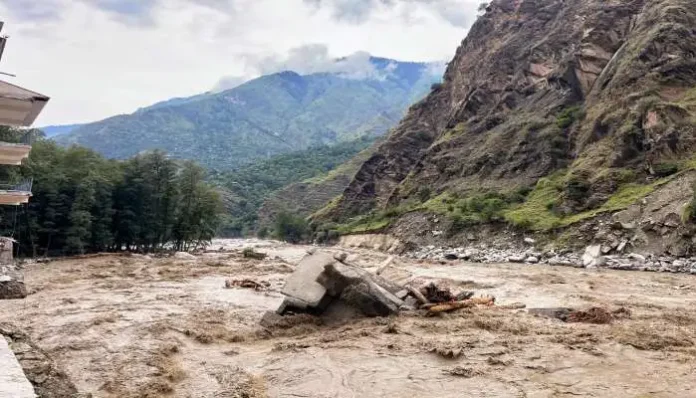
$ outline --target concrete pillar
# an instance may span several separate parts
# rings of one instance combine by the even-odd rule
[[[12,265],[14,261],[13,256],[13,247],[14,241],[12,238],[4,237],[0,237],[0,265]]]

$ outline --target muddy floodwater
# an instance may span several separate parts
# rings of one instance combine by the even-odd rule
[[[98,397],[579,397],[696,397],[696,277],[687,275],[627,272],[521,265],[479,265],[456,262],[444,264],[398,258],[395,264],[424,279],[441,278],[482,295],[494,295],[499,305],[521,303],[528,307],[600,307],[623,314],[609,324],[564,323],[555,319],[534,316],[518,306],[465,309],[435,318],[412,312],[389,318],[362,319],[345,323],[331,323],[309,316],[297,317],[285,324],[267,328],[257,325],[265,310],[275,310],[282,299],[280,288],[308,247],[284,245],[276,242],[223,240],[191,259],[108,255],[28,265],[24,277],[31,293],[27,299],[0,302],[0,322],[14,322],[54,359],[81,392]],[[387,255],[365,250],[348,250],[350,262],[367,268],[378,266]],[[266,291],[225,287],[226,278],[249,278],[270,285]],[[240,251],[247,245],[270,255],[264,260],[244,259]]]

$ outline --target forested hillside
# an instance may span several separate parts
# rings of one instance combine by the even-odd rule
[[[257,160],[316,146],[348,141],[364,136],[378,136],[383,134],[399,120],[410,105],[427,94],[433,83],[441,79],[432,64],[401,62],[372,57],[373,75],[359,78],[332,73],[320,73],[303,76],[292,71],[263,76],[221,93],[207,93],[188,98],[179,98],[162,102],[127,115],[122,115],[77,127],[72,131],[54,138],[63,145],[76,144],[88,147],[110,158],[124,159],[146,150],[163,149],[176,158],[195,160],[210,170],[231,170]]]
[[[110,160],[89,149],[76,146],[64,149],[51,141],[39,138],[34,144],[28,160],[20,167],[3,166],[0,170],[0,178],[4,181],[15,181],[26,178],[33,178],[33,196],[28,205],[0,207],[0,234],[18,239],[20,254],[32,256],[74,254],[110,250],[154,251],[169,245],[181,251],[192,248],[210,240],[216,234],[221,208],[219,193],[204,181],[205,171],[193,162],[181,162],[171,159],[161,151],[140,155],[125,161]],[[11,142],[19,140],[20,131],[1,127],[2,140]]]
[[[324,175],[350,160],[357,154],[370,146],[376,141],[372,138],[365,137],[360,139],[331,146],[314,147],[307,150],[281,155],[268,160],[260,161],[251,164],[232,172],[211,172],[209,179],[223,189],[223,197],[227,214],[221,234],[234,236],[252,232],[256,227],[259,209],[266,199],[275,192],[291,184]],[[286,197],[285,200],[300,200],[300,197]]]

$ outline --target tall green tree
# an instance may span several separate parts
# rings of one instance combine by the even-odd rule
[[[22,167],[0,167],[0,180],[8,181],[29,178],[34,179],[33,196],[27,206],[0,206],[0,234],[17,238],[23,255],[46,255],[79,254],[109,250],[113,251],[124,250],[153,251],[171,247],[189,249],[209,242],[215,236],[221,209],[221,198],[203,179],[204,171],[192,162],[179,162],[158,151],[137,156],[125,161],[108,160],[92,151],[77,146],[62,148],[50,141],[39,139],[34,145],[29,158]],[[0,139],[17,140],[21,135],[17,131],[0,129]]]

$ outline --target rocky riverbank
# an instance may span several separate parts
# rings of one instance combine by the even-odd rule
[[[547,264],[553,266],[568,266],[580,268],[602,268],[624,270],[696,274],[696,257],[681,257],[649,255],[644,255],[636,253],[604,255],[601,246],[588,246],[583,253],[567,251],[542,251],[531,246],[527,248],[494,248],[483,245],[466,247],[438,247],[431,245],[406,253],[407,257],[419,260],[438,260],[444,262],[461,260],[476,263],[504,263]],[[530,239],[525,242],[533,246],[534,242]]]

